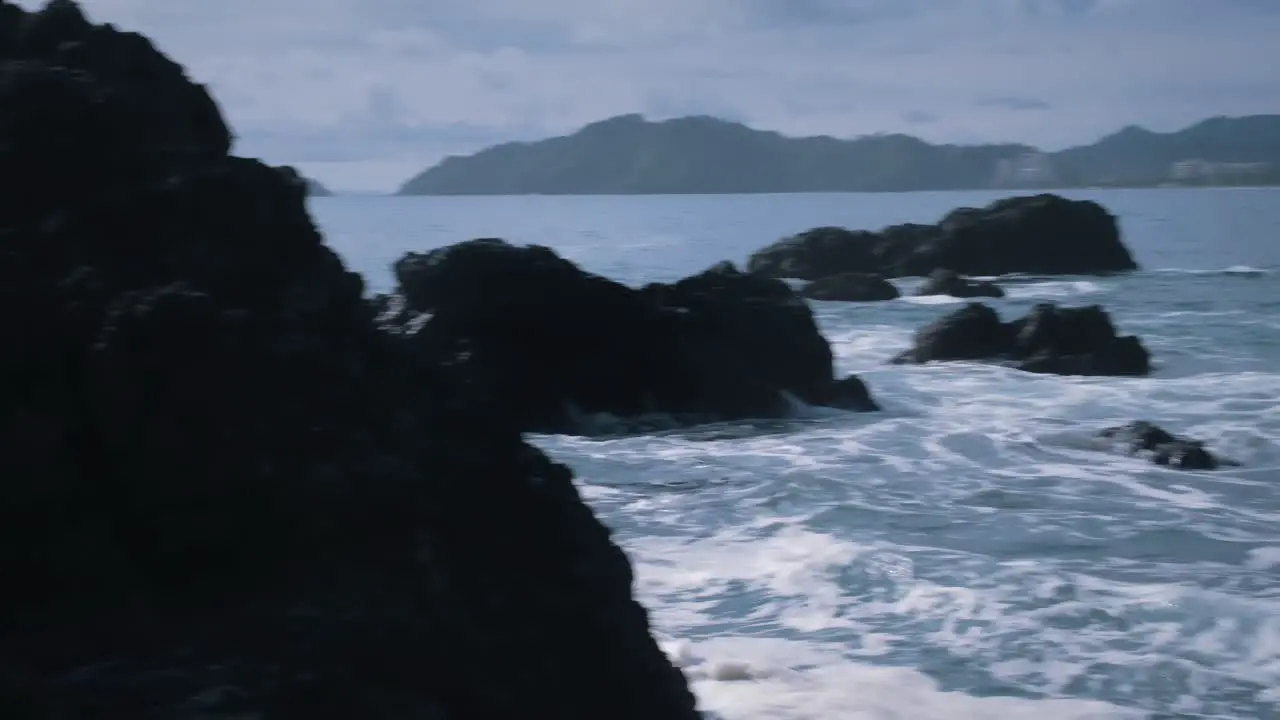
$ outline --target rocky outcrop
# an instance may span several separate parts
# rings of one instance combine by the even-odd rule
[[[917,289],[913,295],[920,297],[927,296],[949,296],[959,298],[1001,298],[1005,296],[1004,290],[992,282],[974,280],[960,276],[948,269],[936,269]]]
[[[869,302],[893,300],[900,297],[900,293],[894,285],[884,278],[877,275],[861,273],[844,273],[826,277],[807,283],[801,291],[806,298],[823,301],[856,302]]]
[[[305,212],[306,184],[295,172],[228,155],[231,136],[211,96],[139,35],[88,23],[73,3],[59,0],[32,14],[0,0],[0,378],[0,561],[7,587],[0,605],[0,715],[10,719],[116,718],[174,720],[235,717],[286,720],[437,718],[697,718],[689,686],[651,639],[645,610],[632,599],[631,565],[575,491],[571,472],[524,442],[509,418],[487,414],[450,367],[431,365],[406,339],[377,331],[361,282],[324,243]]]
[[[399,288],[394,297],[383,298],[382,326],[409,339],[424,366],[445,365],[458,383],[484,398],[486,412],[528,432],[593,433],[590,415],[603,414],[625,419],[664,414],[682,423],[785,416],[794,408],[787,395],[814,405],[839,405],[852,410],[877,410],[868,393],[854,398],[847,385],[836,386],[832,371],[832,353],[805,301],[782,281],[746,274],[727,262],[671,284],[652,284],[638,290],[584,271],[544,246],[514,246],[500,239],[478,239],[399,259],[394,268]]]
[[[1099,305],[1064,309],[1048,302],[1036,305],[1028,315],[1008,323],[1002,322],[995,310],[981,303],[970,303],[917,331],[913,347],[897,356],[892,362],[900,364],[958,360],[991,360],[1004,362],[1029,372],[1064,375],[1103,376],[1145,376],[1151,371],[1150,354],[1136,336],[1118,336],[1109,314]]]
[[[909,224],[888,227],[876,232],[829,227],[816,228],[779,241],[753,253],[748,262],[748,271],[770,277],[812,280],[843,273],[870,273],[889,277],[926,276],[941,268],[963,275],[993,276],[1017,273],[1044,275],[1097,274],[1130,271],[1139,267],[1121,240],[1116,218],[1096,202],[1071,200],[1052,194],[1004,198],[982,208],[958,208],[934,225]]]
[[[1177,436],[1148,421],[1135,421],[1124,425],[1107,428],[1099,432],[1099,438],[1119,446],[1122,451],[1132,455],[1143,455],[1155,464],[1183,470],[1213,470],[1223,466],[1238,466],[1236,462],[1217,456],[1205,448],[1203,441]]]

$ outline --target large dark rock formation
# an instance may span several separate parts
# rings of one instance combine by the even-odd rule
[[[239,717],[284,720],[439,718],[695,718],[694,700],[684,679],[651,639],[645,611],[631,598],[632,568],[575,491],[570,472],[525,443],[506,417],[485,414],[448,368],[425,364],[404,339],[377,331],[359,279],[327,248],[305,212],[306,184],[295,172],[229,156],[231,136],[211,96],[139,35],[88,23],[74,4],[59,0],[32,14],[0,0],[0,420],[0,561],[7,585],[0,603],[0,718],[183,720]]]
[[[841,273],[872,273],[889,277],[926,276],[938,269],[947,269],[963,275],[991,276],[1018,273],[1045,275],[1094,274],[1135,270],[1138,266],[1121,240],[1116,218],[1096,202],[1067,199],[1051,194],[1005,198],[982,208],[960,208],[952,211],[936,225],[907,224],[888,227],[876,232],[829,227],[816,228],[779,241],[753,253],[748,262],[748,271],[771,277],[813,280]]]
[[[970,303],[917,331],[913,347],[896,357],[893,362],[900,364],[955,360],[995,360],[1007,362],[1025,371],[1048,374],[1110,376],[1144,376],[1151,370],[1149,353],[1136,336],[1119,336],[1107,312],[1098,305],[1065,309],[1048,302],[1036,305],[1028,315],[1008,323],[1002,322],[996,311],[981,303]]]
[[[424,364],[447,366],[458,384],[469,386],[493,416],[507,418],[519,429],[540,432],[591,433],[588,415],[603,413],[623,419],[665,414],[682,422],[777,417],[792,410],[785,393],[811,404],[838,405],[854,410],[877,409],[864,387],[860,399],[852,396],[849,383],[834,383],[831,352],[806,303],[782,281],[745,274],[726,262],[672,284],[652,284],[638,290],[584,271],[544,246],[515,246],[498,239],[477,239],[400,259],[393,268],[399,285],[396,297],[383,298],[383,325],[409,339]]]

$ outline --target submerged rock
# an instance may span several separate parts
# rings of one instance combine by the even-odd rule
[[[588,433],[580,418],[603,413],[623,419],[663,413],[687,422],[779,417],[791,411],[788,394],[810,404],[837,404],[851,410],[877,410],[868,393],[857,399],[847,389],[833,390],[832,353],[805,301],[784,282],[743,273],[727,262],[671,284],[650,284],[638,290],[584,271],[544,246],[516,246],[499,239],[476,239],[420,254],[407,254],[394,265],[399,297],[381,300],[400,309],[380,316],[384,327],[409,339],[424,366],[447,366],[454,381],[484,398],[487,413],[525,431]]]
[[[1124,425],[1107,428],[1099,432],[1099,437],[1119,444],[1125,452],[1134,455],[1143,455],[1156,464],[1184,470],[1213,470],[1225,465],[1239,465],[1233,461],[1217,456],[1205,448],[1203,441],[1177,436],[1148,421],[1135,421]]]
[[[980,297],[995,298],[1001,298],[1005,296],[1003,289],[990,281],[979,281],[963,277],[948,269],[937,269],[931,273],[928,279],[913,294],[918,297],[939,295],[960,298],[976,298]]]
[[[1027,372],[1064,375],[1125,376],[1146,376],[1151,370],[1149,353],[1137,337],[1118,335],[1108,313],[1099,305],[1065,308],[1049,303],[1037,304],[1028,315],[1008,323],[1002,322],[996,311],[982,303],[969,304],[918,330],[912,348],[898,355],[892,362],[899,364],[957,360],[991,360],[1008,362]]]
[[[887,227],[877,232],[829,227],[815,228],[778,241],[750,255],[748,271],[770,277],[812,280],[845,273],[868,273],[887,277],[924,276],[944,267],[962,275],[992,276],[1019,273],[1045,275],[1095,274],[1131,271],[1138,267],[1121,238],[1116,218],[1095,201],[1070,200],[1054,194],[1002,198],[983,208],[957,208],[934,225],[910,224]]]
[[[577,494],[569,471],[524,442],[509,418],[489,413],[450,366],[429,363],[410,338],[378,331],[360,281],[325,244],[305,211],[306,184],[295,171],[229,155],[230,134],[211,96],[141,36],[88,22],[74,3],[56,0],[33,14],[0,0],[0,379],[0,562],[7,580],[0,611],[0,716],[8,718],[114,718],[170,720],[243,717],[283,720],[438,718],[697,718],[688,683],[652,640],[645,610],[633,599],[630,562]]]

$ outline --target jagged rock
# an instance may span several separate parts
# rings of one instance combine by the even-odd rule
[[[845,273],[824,277],[806,284],[801,292],[807,298],[825,301],[860,302],[887,301],[899,298],[900,294],[897,288],[884,278],[877,275],[861,273]]]
[[[578,495],[570,472],[524,442],[512,424],[487,413],[448,368],[425,363],[409,338],[378,331],[360,279],[324,244],[305,211],[306,183],[293,171],[229,156],[230,135],[211,97],[141,36],[88,22],[74,3],[58,0],[32,14],[0,0],[0,336],[0,559],[7,585],[0,607],[0,716],[31,719],[102,718],[173,720],[240,717],[285,720],[428,718],[697,718],[688,684],[650,637],[646,612],[632,597],[632,567]]]
[[[963,275],[992,276],[1019,273],[1046,275],[1092,274],[1132,271],[1138,267],[1121,239],[1116,218],[1100,205],[1088,200],[1071,200],[1052,194],[1003,198],[983,208],[959,208],[951,212],[935,225],[909,224],[888,227],[878,232],[830,227],[816,228],[775,242],[749,257],[748,271],[770,277],[813,280],[843,273],[869,273],[888,277],[925,276],[942,267]]]
[[[491,413],[526,431],[589,433],[581,418],[595,413],[630,418],[662,413],[687,423],[715,420],[778,417],[791,411],[786,393],[813,405],[838,401],[850,410],[876,410],[869,394],[854,403],[848,390],[833,391],[832,354],[805,301],[783,282],[743,273],[727,262],[671,284],[652,284],[638,290],[584,271],[544,246],[515,246],[498,239],[477,239],[402,258],[394,266],[400,299],[383,299],[381,322],[392,331],[410,337],[424,364],[446,364],[459,382],[475,389]]]
[[[993,283],[986,281],[978,281],[963,277],[948,269],[938,269],[931,273],[928,279],[915,291],[914,295],[919,297],[940,295],[961,298],[976,298],[980,297],[995,298],[1001,298],[1005,296],[1003,289]]]
[[[913,347],[893,359],[896,364],[957,360],[993,360],[1009,362],[1018,368],[1030,372],[1064,375],[1139,376],[1149,375],[1151,368],[1149,353],[1136,336],[1118,336],[1107,312],[1099,305],[1065,309],[1050,303],[1037,304],[1028,315],[1008,323],[1002,322],[996,311],[981,303],[970,303],[917,331]]]

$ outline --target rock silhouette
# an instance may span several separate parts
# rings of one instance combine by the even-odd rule
[[[8,586],[0,607],[0,716],[8,718],[261,718],[268,720],[435,718],[697,718],[688,683],[652,640],[645,610],[633,599],[630,562],[577,494],[569,471],[522,440],[513,421],[488,414],[450,368],[426,364],[405,337],[378,331],[361,282],[324,243],[305,211],[306,183],[295,171],[229,155],[231,136],[212,97],[141,35],[89,22],[73,2],[55,0],[34,13],[0,0],[0,373],[0,558]]]

